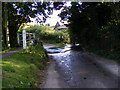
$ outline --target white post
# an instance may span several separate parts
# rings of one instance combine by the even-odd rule
[[[33,33],[33,36],[35,40],[35,33]]]
[[[20,44],[19,33],[17,33],[17,37],[18,45]]]
[[[59,37],[60,39],[60,36]]]
[[[26,31],[24,30],[22,31],[23,43],[23,49],[26,49]]]

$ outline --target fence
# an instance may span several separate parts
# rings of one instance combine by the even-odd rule
[[[22,34],[18,33],[17,32],[17,37],[18,45],[21,45],[21,41],[22,43],[23,49],[26,49],[28,41],[29,43],[33,43],[33,42],[35,39],[35,33],[28,33],[24,30],[23,29]]]

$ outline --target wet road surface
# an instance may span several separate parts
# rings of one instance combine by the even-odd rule
[[[82,51],[79,51],[71,50],[70,46],[67,46],[63,48],[58,48],[54,49],[53,47],[53,49],[47,48],[48,53],[49,51],[49,56],[51,56],[56,63],[56,68],[55,66],[57,73],[58,71],[59,75],[70,88],[117,88],[118,86],[118,80],[113,79],[99,68],[95,65],[97,64],[92,63],[91,60],[82,54]]]

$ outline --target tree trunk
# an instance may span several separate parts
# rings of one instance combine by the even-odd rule
[[[11,4],[8,3],[7,5],[8,7],[8,25],[9,33],[9,37],[10,47],[17,47],[18,46],[17,39],[17,33],[19,26],[18,27],[18,22],[17,18],[15,14],[17,13]]]
[[[7,12],[6,3],[2,3],[2,38],[3,42],[1,43],[3,43],[3,47],[7,47],[8,46],[7,43],[7,15],[8,13]]]
[[[18,46],[17,39],[17,34],[18,28],[16,24],[12,24],[17,22],[12,21],[9,21],[8,27],[9,29],[9,37],[10,43],[10,47],[17,47]]]

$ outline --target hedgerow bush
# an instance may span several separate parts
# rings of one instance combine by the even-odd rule
[[[110,49],[112,51],[116,51],[120,50],[120,46],[119,48],[120,44],[120,21],[112,21],[110,22],[106,25],[101,27],[101,28],[98,33],[99,33],[99,38],[101,39],[101,43],[103,47],[103,48]]]
[[[36,34],[36,39],[38,40],[42,40],[44,42],[49,42],[58,43],[65,42],[69,42],[69,38],[68,40],[69,36],[68,31],[67,29],[61,30],[57,31],[59,30],[55,31],[57,30],[52,30],[54,29],[50,26],[46,26],[40,25],[41,26],[37,25],[33,25],[35,26],[31,26],[27,28],[26,29],[27,32],[31,32]]]
[[[95,53],[104,57],[111,59],[113,59],[119,62],[120,64],[120,23],[119,19],[118,21],[116,21],[115,20],[108,23],[108,24],[103,26],[99,29],[98,30],[98,36],[100,40],[99,44],[96,45],[96,47],[88,49]]]

